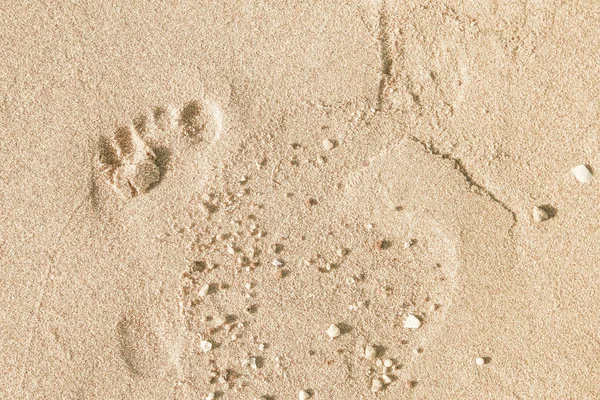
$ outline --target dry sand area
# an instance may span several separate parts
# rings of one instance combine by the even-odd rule
[[[600,3],[593,1],[409,1],[391,0],[263,1],[4,1],[0,10],[0,399],[391,399],[596,399],[600,397],[600,175]]]

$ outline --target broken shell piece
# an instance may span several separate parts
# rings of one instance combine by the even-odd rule
[[[391,382],[392,384],[392,379],[387,375],[385,374],[381,376],[381,379],[384,384],[389,385]]]
[[[335,146],[335,142],[329,139],[325,139],[322,144],[323,144],[324,149],[330,151],[328,150],[332,150]]]
[[[537,222],[542,222],[547,220],[551,217],[550,216],[548,212],[542,208],[537,206],[534,206],[532,212],[532,216],[534,221]]]
[[[579,182],[584,183],[589,183],[592,179],[593,177],[591,173],[585,165],[579,165],[571,169],[571,172]]]
[[[404,322],[404,328],[409,329],[418,329],[421,325],[421,321],[415,316],[409,313]]]
[[[377,351],[375,347],[371,345],[367,345],[364,352],[365,354],[365,358],[369,360],[373,360],[376,356],[377,355]]]
[[[375,393],[380,391],[382,390],[384,386],[383,382],[379,379],[378,378],[374,378],[372,382],[371,388],[371,392]]]
[[[341,333],[340,329],[334,324],[331,324],[327,330],[326,332],[329,337],[333,339],[334,338],[339,337]]]
[[[306,400],[310,398],[310,394],[306,391],[305,390],[301,390],[299,393],[299,397],[298,395],[299,400]]]

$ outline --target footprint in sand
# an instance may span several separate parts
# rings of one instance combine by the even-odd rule
[[[161,180],[173,149],[180,149],[184,146],[205,142],[214,142],[219,140],[223,125],[223,118],[221,110],[214,102],[206,99],[190,101],[179,107],[156,107],[151,111],[134,119],[130,125],[118,127],[112,136],[100,138],[97,166],[97,171],[112,188],[126,200],[145,193]]]
[[[116,332],[118,340],[118,345],[119,353],[126,365],[130,373],[134,376],[144,378],[160,376],[164,374],[171,366],[169,353],[168,344],[160,333],[146,315],[130,310],[127,312],[123,313],[116,325]]]
[[[469,376],[468,371],[461,375],[455,371],[472,367],[461,357],[472,354],[478,344],[472,337],[473,330],[482,330],[482,322],[496,309],[493,303],[475,310],[468,299],[480,295],[487,296],[486,291],[491,282],[502,281],[497,276],[510,273],[507,267],[511,258],[513,214],[460,171],[453,161],[430,153],[424,146],[414,140],[405,140],[399,145],[389,148],[371,160],[369,166],[350,177],[345,185],[350,210],[362,220],[371,221],[375,229],[391,242],[385,258],[378,266],[377,273],[382,285],[387,284],[394,288],[393,296],[400,301],[375,305],[380,315],[415,314],[423,323],[419,330],[403,329],[402,334],[407,346],[398,361],[405,365],[399,377],[419,380],[421,389],[436,387],[428,378],[459,390],[461,383],[456,382],[456,376]],[[444,356],[434,361],[447,367],[434,378],[427,372],[425,360],[429,354]],[[391,391],[404,389],[390,385]],[[404,304],[401,309],[396,308],[398,303]]]

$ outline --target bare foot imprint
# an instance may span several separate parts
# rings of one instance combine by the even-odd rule
[[[134,119],[130,125],[118,127],[111,137],[100,137],[97,164],[97,170],[102,178],[119,194],[125,199],[130,199],[146,192],[161,181],[173,150],[203,142],[213,142],[219,140],[222,128],[222,114],[220,108],[214,103],[206,99],[189,101],[178,108],[171,106],[155,108],[151,111]]]

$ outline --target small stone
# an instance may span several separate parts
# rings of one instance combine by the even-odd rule
[[[299,400],[306,400],[310,398],[311,397],[309,393],[307,391],[303,390],[301,390],[298,396]]]
[[[209,393],[205,399],[206,400],[214,400],[216,395],[215,392],[210,392],[212,393]]]
[[[377,359],[376,362],[376,366],[381,367],[382,365],[382,361],[381,359]]]
[[[283,270],[281,269],[279,269],[275,271],[274,274],[275,279],[279,280],[283,279],[284,275],[285,275]]]
[[[534,206],[532,212],[532,216],[534,221],[539,223],[547,220],[551,217],[550,216],[547,211],[540,207],[536,206]]]
[[[335,142],[329,139],[325,139],[322,144],[323,144],[324,149],[330,151],[328,150],[332,150],[335,146]]]
[[[579,182],[584,183],[589,183],[593,178],[592,174],[591,173],[585,165],[579,165],[571,169],[571,172]]]
[[[340,329],[335,324],[331,324],[327,330],[326,332],[329,337],[333,339],[339,337],[341,333]]]
[[[387,249],[390,245],[390,244],[388,241],[384,240],[380,240],[376,241],[374,246],[376,250],[383,250]]]
[[[211,342],[207,340],[202,340],[200,343],[200,347],[203,352],[208,352],[212,349],[212,345],[213,346]]]
[[[415,316],[411,314],[408,314],[404,322],[404,328],[409,329],[418,329],[421,325],[421,321]]]
[[[336,254],[339,256],[337,257],[342,257],[346,255],[347,254],[347,250],[343,248],[339,248],[338,250],[337,248]]]
[[[365,348],[365,358],[369,360],[374,360],[377,354],[377,350],[374,346],[370,345],[367,345]]]
[[[382,390],[384,386],[383,381],[377,378],[374,378],[372,382],[371,388],[371,392],[376,393]]]
[[[392,380],[388,375],[384,374],[381,376],[381,380],[382,380],[384,384],[388,385],[393,382],[392,381]]]
[[[231,245],[227,245],[227,252],[232,255],[235,254],[235,250],[233,246]]]
[[[393,366],[393,361],[390,359],[385,359],[384,362],[384,366],[387,368],[389,368]]]
[[[476,365],[481,366],[482,366],[486,363],[484,358],[478,357],[475,359]]]
[[[404,241],[403,247],[404,249],[408,249],[410,247],[414,244],[414,240],[411,239],[409,240],[405,242]]]
[[[260,351],[264,351],[265,347],[265,344],[264,343],[260,343],[258,346],[258,348]]]
[[[409,380],[405,382],[405,386],[407,389],[411,389],[415,387],[416,383],[416,382]]]

